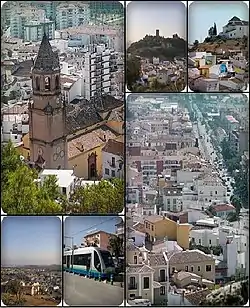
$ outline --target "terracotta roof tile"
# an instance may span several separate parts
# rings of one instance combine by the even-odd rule
[[[111,139],[108,140],[108,141],[102,150],[102,151],[113,154],[119,156],[124,156],[124,144],[121,142]]]

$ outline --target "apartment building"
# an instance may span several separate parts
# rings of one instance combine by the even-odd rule
[[[115,65],[116,57],[116,53],[112,50],[108,49],[104,44],[102,45],[94,46],[90,46],[88,51],[85,55],[85,59],[83,71],[84,81],[84,97],[88,100],[98,94],[111,94],[112,89],[111,88],[111,74],[117,70],[117,66]]]
[[[83,243],[87,245],[95,245],[100,248],[104,250],[109,250],[110,248],[110,240],[111,238],[116,236],[117,235],[113,234],[100,230],[98,231],[96,231],[90,232],[84,236]]]
[[[77,27],[81,25],[88,24],[88,23],[90,19],[90,15],[89,4],[87,3],[83,3],[79,2],[77,5],[65,2],[61,4],[56,7],[56,28],[59,30],[71,27]]]
[[[55,25],[54,21],[47,20],[41,21],[37,21],[29,20],[24,26],[24,41],[29,42],[36,42],[41,41],[45,31],[47,37],[52,41],[55,37]]]
[[[29,31],[25,29],[26,23],[28,26],[31,21],[36,21],[39,23],[43,22],[45,19],[45,14],[44,10],[38,9],[31,6],[25,5],[13,7],[13,12],[10,17],[10,31],[11,37],[19,38],[24,39],[24,36],[27,35],[27,31]]]

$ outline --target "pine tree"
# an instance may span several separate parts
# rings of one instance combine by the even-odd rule
[[[214,36],[217,36],[217,27],[215,22],[214,25],[213,29],[214,31],[213,30],[214,34],[213,32]]]

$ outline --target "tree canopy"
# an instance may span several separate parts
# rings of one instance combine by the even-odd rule
[[[124,182],[120,179],[112,179],[110,180],[102,180],[94,184],[82,186],[77,187],[72,195],[70,200],[69,211],[76,213],[97,213],[101,214],[114,213],[118,213],[122,212],[124,205]]]
[[[119,179],[113,179],[109,181],[102,180],[96,184],[77,187],[69,200],[61,193],[57,184],[57,180],[56,176],[49,176],[45,178],[42,185],[37,181],[38,177],[38,171],[34,168],[30,168],[25,162],[20,159],[20,155],[11,142],[2,147],[2,155],[1,166],[2,210],[8,214],[49,214],[72,213],[119,213],[123,210],[124,204],[124,190],[123,181]]]

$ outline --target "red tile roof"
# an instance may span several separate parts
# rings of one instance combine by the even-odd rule
[[[213,206],[213,209],[217,212],[226,211],[230,211],[235,209],[235,207],[233,205],[229,204],[220,204]]]

